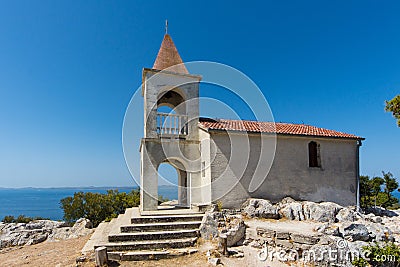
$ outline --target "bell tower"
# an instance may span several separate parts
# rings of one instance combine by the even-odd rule
[[[178,202],[180,206],[190,208],[192,204],[199,201],[193,189],[200,183],[200,159],[198,126],[199,110],[199,88],[200,76],[190,74],[183,62],[170,35],[166,32],[152,69],[144,68],[142,76],[142,95],[144,99],[144,137],[142,138],[140,150],[141,156],[141,211],[157,210],[158,204],[158,168],[161,163],[167,163],[173,166],[178,174]]]

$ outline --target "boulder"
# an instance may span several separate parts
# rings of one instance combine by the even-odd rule
[[[328,202],[316,203],[308,201],[304,201],[306,202],[303,202],[303,208],[305,220],[311,220],[321,222],[334,222],[336,219],[336,215],[340,209],[344,208],[343,207],[337,204],[332,202]]]
[[[208,263],[213,266],[216,266],[220,264],[220,259],[218,258],[208,258]]]
[[[216,212],[206,212],[205,216],[203,218],[200,228],[200,233],[202,238],[207,240],[215,238],[218,236],[218,221],[219,219]]]
[[[353,222],[357,219],[356,212],[356,211],[346,207],[341,209],[340,209],[336,216],[336,221],[341,222]]]
[[[290,197],[286,197],[284,198],[278,203],[277,202],[278,207],[282,205],[284,205],[295,202],[297,201]]]
[[[227,245],[229,247],[237,245],[242,241],[244,240],[246,232],[246,227],[244,222],[241,216],[237,217],[229,220],[229,223],[227,223],[226,227]]]
[[[325,229],[323,233],[327,235],[336,236],[340,237],[341,235],[339,228],[339,226],[335,225],[331,225],[329,226]]]
[[[374,223],[370,223],[365,225],[368,230],[370,238],[373,239],[378,242],[384,241],[385,242],[390,241],[394,241],[394,238],[393,233],[388,227],[378,224]]]
[[[259,199],[249,198],[242,206],[242,214],[248,217],[252,218],[254,217],[270,219],[279,219],[279,215],[277,207],[274,205],[268,200],[263,199]]]
[[[47,240],[49,241],[64,240],[69,239],[76,238],[90,234],[94,231],[92,228],[92,223],[87,219],[82,219],[84,218],[77,220],[75,224],[71,227],[69,227],[55,228],[49,235]]]
[[[279,209],[279,213],[282,218],[285,218],[291,220],[301,221],[305,220],[302,203],[293,201],[291,202],[283,203],[282,201],[279,206],[282,207]]]
[[[320,235],[307,235],[296,233],[292,233],[291,235],[290,233],[291,240],[296,243],[312,245],[314,245],[318,243],[320,239]]]
[[[367,241],[370,239],[369,232],[366,226],[362,224],[352,223],[344,227],[343,225],[340,229],[341,234],[344,238],[349,241]]]
[[[371,214],[367,214],[365,217],[365,220],[368,221],[375,223],[381,223],[383,222],[383,218],[379,216],[373,215],[375,214],[369,213]]]
[[[379,216],[396,217],[400,215],[395,211],[389,210],[379,207],[370,207],[365,210],[366,215],[367,214],[371,213],[377,216]]]

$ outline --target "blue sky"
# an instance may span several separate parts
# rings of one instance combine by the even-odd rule
[[[132,185],[132,180],[125,164],[121,144],[121,135],[125,109],[141,81],[142,67],[151,67],[156,56],[164,33],[164,20],[169,19],[169,31],[184,61],[204,60],[220,62],[234,67],[245,73],[260,87],[267,99],[277,121],[309,124],[356,134],[367,138],[361,149],[361,174],[379,175],[382,170],[390,171],[400,178],[399,149],[399,129],[391,115],[384,112],[384,101],[400,93],[400,2],[394,1],[266,1],[240,3],[208,1],[191,2],[183,1],[0,1],[0,187],[51,186],[113,186]],[[204,90],[200,95],[209,96],[211,91]],[[224,97],[216,89],[215,96]]]

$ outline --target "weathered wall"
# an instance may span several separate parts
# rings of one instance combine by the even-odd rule
[[[199,192],[201,195],[201,203],[197,204],[211,204],[211,168],[210,163],[211,165],[210,148],[210,135],[205,131],[199,128],[200,149],[201,157],[200,184],[200,188]]]
[[[244,135],[212,132],[211,158],[215,158],[211,161],[212,184],[212,201],[221,200],[225,207],[239,207],[249,197],[265,198],[276,202],[287,196],[300,200],[308,200],[317,202],[324,201],[332,201],[342,205],[356,205],[357,174],[357,141],[348,139],[318,138],[294,136],[277,136],[275,157],[269,172],[261,172],[255,173],[261,152],[268,151],[261,156],[260,165],[264,169],[268,168],[268,158],[273,150],[273,143],[269,135],[249,135],[249,139]],[[308,164],[308,144],[311,140],[320,144],[321,168],[310,168]],[[258,189],[253,192],[249,193],[249,187],[251,179],[263,181]],[[261,143],[265,144],[262,151],[260,148]],[[249,144],[247,151],[244,144]]]
[[[147,138],[142,140],[141,147],[141,206],[142,210],[156,210],[158,201],[158,173],[157,171],[160,164],[166,162],[170,163],[180,172],[179,177],[182,178],[188,178],[188,181],[179,181],[183,184],[193,187],[189,195],[180,195],[179,198],[186,197],[193,203],[201,203],[201,195],[197,191],[200,187],[201,183],[200,178],[200,160],[199,141],[193,141],[176,139],[162,138]]]

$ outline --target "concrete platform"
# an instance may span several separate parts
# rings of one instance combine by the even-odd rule
[[[152,211],[141,211],[138,207],[139,214],[137,215],[141,216],[150,216],[169,215],[189,214],[204,214],[204,213],[199,211],[198,208],[191,208],[193,209],[185,208],[181,208],[173,206],[158,206],[158,210]]]

